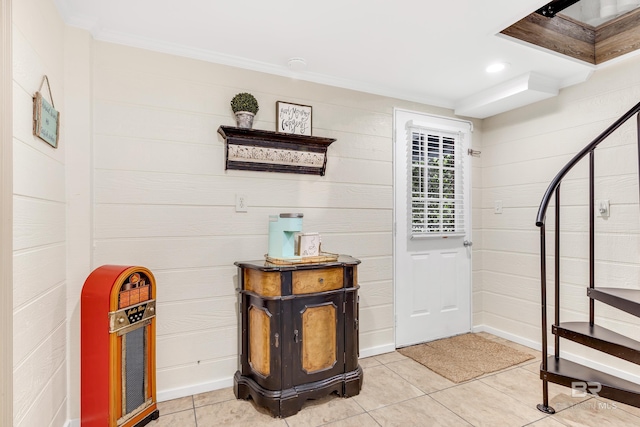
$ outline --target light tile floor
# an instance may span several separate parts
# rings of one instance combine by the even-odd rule
[[[522,364],[463,383],[456,384],[434,373],[421,365],[397,352],[361,359],[360,364],[364,371],[364,385],[359,395],[346,399],[334,395],[315,401],[308,401],[298,414],[284,419],[274,418],[251,401],[237,400],[231,388],[224,389],[159,403],[160,418],[147,425],[155,427],[269,426],[298,427],[330,426],[334,427],[413,426],[484,426],[497,427],[508,426],[556,427],[567,426],[640,426],[640,409],[604,399],[571,397],[571,389],[550,384],[550,404],[558,411],[553,415],[545,415],[535,408],[541,401],[541,382],[539,378],[540,353],[525,347],[491,335],[482,333],[486,337],[531,353],[535,358]]]

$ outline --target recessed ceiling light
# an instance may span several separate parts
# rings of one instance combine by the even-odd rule
[[[489,73],[497,73],[503,71],[508,68],[511,64],[504,62],[499,62],[490,65],[486,68],[486,72]]]
[[[293,57],[295,58],[290,58],[288,61],[288,66],[290,70],[295,71],[303,71],[306,69],[307,65],[306,61],[302,58],[298,57]]]

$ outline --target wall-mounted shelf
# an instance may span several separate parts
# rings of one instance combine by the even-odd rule
[[[229,126],[220,126],[218,132],[226,141],[226,169],[311,174],[324,176],[326,168],[327,154],[327,147],[336,140],[329,138],[288,134],[252,129],[246,129]]]

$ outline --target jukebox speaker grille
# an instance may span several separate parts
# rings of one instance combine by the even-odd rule
[[[125,390],[123,406],[127,414],[131,413],[144,404],[146,400],[146,375],[147,356],[146,327],[142,327],[134,330],[123,335],[123,349],[124,353],[123,376],[123,383]]]

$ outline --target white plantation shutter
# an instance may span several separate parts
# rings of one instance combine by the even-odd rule
[[[430,129],[417,126],[408,127],[409,148],[408,159],[410,176],[408,180],[411,184],[409,190],[409,217],[410,234],[412,238],[420,237],[465,235],[465,225],[463,160],[462,139],[464,135],[460,132],[450,132]]]

